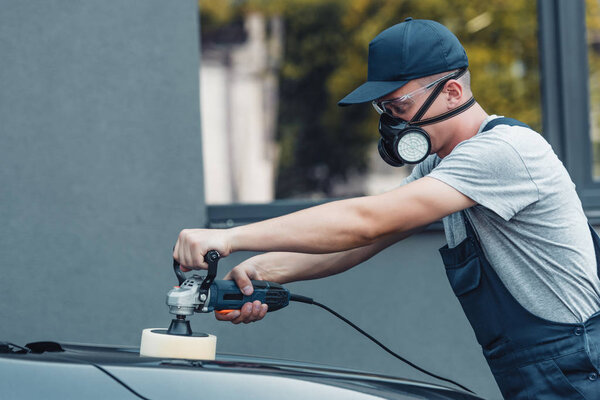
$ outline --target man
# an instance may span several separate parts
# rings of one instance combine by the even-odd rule
[[[345,271],[442,217],[449,245],[440,250],[452,288],[460,300],[504,397],[514,399],[600,399],[600,282],[598,278],[597,250],[600,242],[588,226],[582,207],[566,170],[543,138],[520,122],[488,115],[473,99],[469,84],[468,61],[462,45],[452,33],[437,22],[409,19],[380,33],[369,45],[368,81],[344,98],[339,105],[371,102],[380,114],[380,154],[389,164],[419,163],[399,188],[379,195],[336,201],[254,224],[223,230],[182,230],[173,254],[184,268],[207,268],[202,255],[214,248],[224,256],[240,250],[267,251],[236,266],[227,277],[235,280],[245,294],[253,292],[249,279],[264,279],[282,283],[322,277]],[[266,306],[256,302],[226,315],[216,315],[219,320],[248,323],[265,317]]]

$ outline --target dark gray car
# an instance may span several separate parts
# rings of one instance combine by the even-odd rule
[[[0,398],[17,399],[180,399],[188,398],[221,399],[390,399],[480,399],[464,391],[432,384],[312,364],[245,356],[218,354],[215,361],[202,361],[163,359],[141,357],[137,348],[38,342],[20,346],[0,341]]]

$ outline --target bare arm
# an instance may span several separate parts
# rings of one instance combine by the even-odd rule
[[[416,229],[412,231],[391,234],[369,245],[335,253],[319,254],[276,252],[261,255],[261,264],[269,280],[280,283],[286,283],[305,280],[322,278],[346,271],[355,266],[364,262],[387,247],[408,237],[421,229]]]
[[[313,254],[282,252],[266,253],[245,260],[226,275],[224,279],[233,279],[246,295],[250,295],[253,291],[251,279],[266,280],[281,283],[319,278],[343,272],[367,260],[375,254],[396,242],[404,239],[422,229],[416,229],[409,232],[391,234],[370,245],[341,252],[329,254]],[[215,313],[217,319],[223,321],[229,321],[235,324],[255,322],[265,317],[268,307],[256,300],[254,303],[246,303],[241,310],[225,314]]]
[[[280,283],[287,283],[296,281],[322,278],[343,272],[355,266],[364,262],[379,252],[391,245],[408,237],[425,228],[420,228],[411,231],[391,234],[370,245],[334,253],[322,254],[317,254],[282,252],[273,252],[260,255],[247,260],[252,266],[259,271],[260,279],[268,280]],[[235,279],[244,274],[233,271],[226,277]]]
[[[425,177],[389,192],[378,195],[354,198],[329,203],[258,223],[235,228],[231,232],[232,251],[245,250],[258,250],[267,243],[270,251],[290,251],[308,253],[331,253],[369,245],[391,234],[408,231],[426,225],[452,213],[474,205],[473,201],[446,184],[432,178]]]
[[[208,250],[215,249],[225,256],[234,251],[246,250],[251,251],[278,251],[318,254],[323,253],[333,253],[371,245],[390,235],[411,231],[418,227],[425,226],[447,215],[475,205],[475,202],[450,186],[433,178],[425,177],[384,194],[373,196],[368,196],[332,202],[269,220],[230,229],[218,230],[191,229],[181,231],[173,255],[183,267],[196,268],[208,268],[202,257]]]

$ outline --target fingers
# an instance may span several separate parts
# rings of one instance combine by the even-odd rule
[[[180,271],[187,272],[191,270],[187,268],[183,266],[182,266],[180,261],[181,257],[179,255],[179,239],[178,239],[174,247],[173,254],[173,259],[177,261],[179,264]]]
[[[225,314],[215,311],[215,317],[217,320],[224,321],[232,321],[232,320],[237,318],[240,316],[241,312],[240,310],[235,310]]]
[[[179,255],[179,246],[180,248],[179,237],[174,247],[173,252],[173,259],[176,260],[181,266]]]
[[[244,295],[248,296],[252,294],[254,290],[251,282],[251,278],[260,279],[255,276],[251,277],[247,271],[239,269],[234,269],[228,273],[225,279],[229,278],[234,280]]]
[[[266,314],[268,310],[268,306],[266,304],[262,304],[257,300],[251,303],[249,302],[244,304],[240,310],[235,310],[227,314],[223,314],[215,313],[216,319],[222,321],[229,321],[234,324],[245,323],[245,324],[257,321],[263,319]]]
[[[173,257],[180,265],[181,270],[185,272],[189,271],[192,269],[207,269],[208,265],[204,260],[204,256],[206,251],[201,244],[202,241],[194,236],[194,230],[189,229],[185,229],[180,232],[173,253]]]

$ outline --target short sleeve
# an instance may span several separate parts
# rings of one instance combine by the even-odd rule
[[[496,136],[481,135],[461,143],[433,169],[429,176],[447,184],[479,204],[491,210],[508,222],[514,215],[529,205],[540,199],[539,191],[528,170],[522,158],[514,147],[510,144]]]
[[[401,185],[402,186],[417,180],[425,176],[430,173],[433,169],[441,160],[438,156],[434,154],[429,156],[422,162],[416,165],[410,175],[402,180]]]

